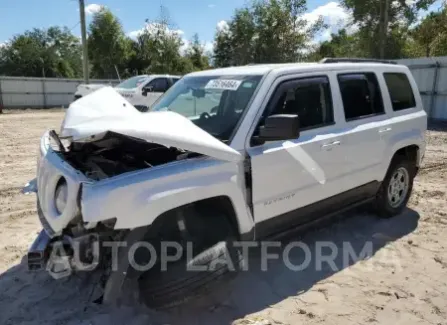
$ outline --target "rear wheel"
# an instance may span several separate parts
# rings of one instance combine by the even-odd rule
[[[164,308],[176,306],[198,296],[203,293],[211,290],[222,284],[222,280],[228,280],[234,277],[243,264],[242,257],[239,249],[234,246],[236,235],[225,215],[209,217],[197,216],[185,221],[177,233],[183,233],[183,237],[179,242],[183,249],[182,258],[178,261],[166,263],[164,271],[161,267],[163,256],[157,254],[157,264],[151,269],[141,275],[138,281],[140,294],[140,298],[145,305],[152,308]],[[165,232],[172,234],[176,232],[171,229]],[[161,235],[164,239],[171,236]]]
[[[392,217],[401,213],[406,206],[411,195],[416,168],[415,163],[403,157],[396,157],[391,164],[386,176],[382,184],[376,199],[376,205],[378,212],[381,217],[388,218]]]

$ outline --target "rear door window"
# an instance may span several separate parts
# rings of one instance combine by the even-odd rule
[[[340,87],[346,120],[348,121],[372,116],[385,113],[380,89],[376,75],[373,73],[349,73],[347,74],[342,74],[338,75],[338,79]]]
[[[406,109],[416,107],[415,98],[410,83],[406,74],[402,73],[384,73],[384,76],[392,104],[393,110],[398,111]]]

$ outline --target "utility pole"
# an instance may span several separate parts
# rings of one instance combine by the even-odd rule
[[[381,0],[380,5],[380,16],[379,37],[380,45],[379,43],[380,49],[380,59],[384,59],[385,57],[385,51],[388,32],[388,23],[389,17],[388,19],[389,9],[389,0]]]
[[[88,84],[89,82],[89,78],[88,59],[88,55],[87,42],[86,33],[85,12],[85,7],[84,0],[79,0],[80,21],[81,29],[82,46],[83,50],[83,74],[85,83]]]

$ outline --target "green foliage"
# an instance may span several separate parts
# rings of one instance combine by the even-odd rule
[[[435,0],[417,0],[413,1],[393,0],[342,0],[341,3],[345,8],[352,12],[354,22],[358,27],[359,42],[358,47],[363,50],[368,57],[379,58],[381,50],[383,44],[383,53],[385,58],[396,58],[405,57],[405,41],[408,36],[408,28],[415,22],[418,13],[422,10],[427,10],[429,6],[435,2]],[[388,7],[384,6],[388,3]],[[379,41],[383,39],[383,43]]]
[[[234,15],[228,24],[228,28],[217,31],[215,38],[214,57],[215,66],[243,65],[252,63],[287,62],[294,62],[304,57],[304,53],[313,37],[323,27],[322,20],[310,25],[302,17],[306,10],[306,0],[258,0],[252,2],[249,6],[236,10]]]
[[[186,74],[194,69],[192,63],[186,62],[184,57],[180,54],[180,50],[183,45],[180,35],[175,31],[170,29],[166,22],[148,22],[145,31],[137,37],[137,46],[139,49],[137,55],[144,64],[143,72],[148,73]]]
[[[0,48],[0,75],[17,76],[44,77],[62,77],[73,78],[78,77],[82,74],[81,69],[81,49],[79,39],[72,34],[67,28],[51,27],[47,30],[41,29],[35,29],[13,37],[6,46]]]
[[[313,39],[325,27],[321,19],[312,25],[303,19],[306,8],[306,0],[253,0],[243,7],[236,9],[232,18],[227,24],[216,31],[213,53],[206,53],[198,34],[194,35],[185,50],[181,35],[170,25],[167,17],[152,22],[146,21],[146,28],[134,40],[126,36],[118,19],[105,7],[94,15],[89,27],[88,48],[90,63],[90,78],[117,78],[115,66],[123,78],[144,73],[165,73],[182,75],[192,71],[205,70],[211,66],[220,67],[258,63],[296,62],[301,60],[316,61],[326,57],[378,57],[382,55],[393,59],[413,57],[447,55],[447,11],[445,7],[438,11],[430,13],[420,21],[415,21],[421,10],[426,10],[435,0],[388,0],[387,23],[384,14],[385,0],[342,0],[341,4],[352,13],[353,21],[348,23],[328,40],[316,44]],[[79,39],[66,28],[51,27],[47,29],[34,29],[15,36],[0,48],[0,75],[21,76],[82,78],[82,51]],[[384,43],[384,54],[379,50]]]
[[[92,77],[101,78],[117,78],[115,67],[119,68],[125,68],[127,62],[132,54],[131,52],[132,48],[123,31],[121,24],[117,18],[113,15],[109,9],[103,7],[100,11],[95,14],[89,26],[88,49],[89,57],[92,68],[91,73]]]
[[[411,30],[411,35],[417,45],[419,45],[419,50],[418,54],[425,56],[438,56],[447,55],[447,9],[443,7],[443,10],[436,12],[432,12],[423,19],[420,24]]]
[[[194,70],[199,70],[197,71],[209,69],[210,65],[208,56],[205,55],[205,51],[204,47],[200,42],[197,32],[193,37],[189,46],[186,51],[185,59],[190,61],[192,65]]]
[[[335,34],[331,34],[331,40],[322,42],[318,47],[315,52],[311,54],[310,58],[313,62],[327,57],[365,57],[366,53],[359,47],[360,39],[360,35],[356,34],[348,34],[346,29],[341,29]]]

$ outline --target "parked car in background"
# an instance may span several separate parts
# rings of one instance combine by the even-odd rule
[[[181,78],[181,76],[169,75],[139,75],[125,80],[116,86],[115,87],[118,93],[124,97],[137,109],[144,112],[166,91]],[[77,88],[74,98],[76,100],[106,86],[105,84],[80,84]]]

